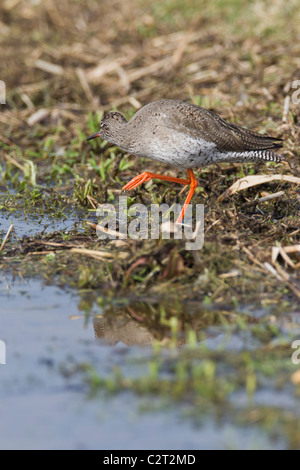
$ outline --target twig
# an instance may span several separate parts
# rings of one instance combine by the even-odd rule
[[[277,260],[279,253],[281,256],[286,264],[293,268],[295,268],[295,265],[288,255],[287,256],[286,250],[283,248],[279,242],[278,246],[272,248],[272,263],[275,264]]]
[[[287,253],[289,253],[300,252],[300,244],[296,244],[298,245],[287,246],[283,247],[284,251]]]
[[[33,126],[43,120],[49,115],[51,109],[41,108],[39,110],[35,112],[27,119],[27,123],[29,126]]]
[[[40,59],[39,59],[35,62],[34,66],[39,69],[47,73],[55,75],[63,75],[64,71],[63,67],[59,66],[61,65],[54,64],[44,60]]]
[[[277,271],[282,278],[286,284],[300,300],[300,291],[293,281],[288,273],[276,262],[275,265]]]
[[[24,166],[12,157],[11,156],[7,154],[3,154],[4,158],[18,168],[23,172],[24,172]]]
[[[98,201],[96,199],[89,195],[86,196],[88,200],[93,208],[93,209],[97,209],[97,205],[99,205]]]
[[[282,122],[286,123],[287,119],[287,116],[289,112],[290,104],[290,97],[288,94],[285,98],[284,102],[283,111]]]
[[[78,248],[82,247],[85,245],[71,244],[53,242],[49,242],[42,240],[37,240],[36,242],[39,244],[45,245],[58,247],[71,248],[75,247]]]
[[[81,254],[89,256],[98,260],[102,260],[113,257],[113,254],[105,251],[101,251],[85,249],[81,248],[72,248],[70,251],[73,253]]]
[[[243,207],[249,207],[254,206],[260,203],[268,201],[273,199],[278,198],[284,195],[285,194],[284,191],[280,191],[273,194],[270,194],[266,196],[258,198],[252,201],[242,204]]]
[[[0,253],[4,247],[5,244],[13,228],[13,224],[12,222],[5,236],[0,248]]]
[[[221,202],[227,197],[241,190],[244,190],[251,187],[267,183],[274,181],[289,182],[297,184],[300,184],[300,178],[290,175],[278,174],[273,175],[250,175],[238,180],[223,193],[218,197],[217,201]]]
[[[127,239],[127,235],[121,232],[116,231],[103,227],[99,224],[97,225],[90,222],[86,222],[90,227],[96,230],[96,232],[100,231],[118,239]]]
[[[31,252],[29,252],[28,251],[27,256],[40,255],[50,254],[54,254],[58,252],[57,250],[50,250],[52,251],[48,250],[50,251]]]
[[[94,97],[85,73],[83,69],[79,67],[77,68],[76,69],[76,73],[83,90],[89,102],[96,105],[97,104],[96,101],[95,97]]]
[[[242,250],[247,254],[251,261],[259,266],[264,269],[265,272],[265,265],[258,261],[250,251],[244,246],[242,246]]]

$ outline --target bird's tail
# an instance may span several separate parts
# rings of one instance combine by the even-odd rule
[[[255,150],[248,153],[254,154],[253,155],[252,159],[253,158],[260,160],[263,160],[276,162],[280,162],[285,159],[284,158],[283,156],[276,153],[270,150]]]

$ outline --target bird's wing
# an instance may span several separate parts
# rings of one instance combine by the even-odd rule
[[[282,147],[281,139],[263,135],[249,130],[234,124],[229,123],[213,112],[199,106],[193,105],[188,105],[187,107],[183,107],[179,113],[172,113],[169,124],[171,127],[176,126],[176,129],[195,138],[201,138],[216,144],[217,149],[221,152],[232,151],[245,151],[269,149]]]

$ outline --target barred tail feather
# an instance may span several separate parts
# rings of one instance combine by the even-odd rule
[[[248,152],[252,154],[250,158],[261,160],[271,161],[276,162],[281,162],[284,158],[284,157],[271,151],[272,150],[255,150],[255,151]]]
[[[255,161],[270,161],[278,163],[284,160],[284,157],[268,149],[261,149],[259,150],[254,150],[238,152],[234,152],[220,153],[211,160],[211,163],[218,162],[239,163]]]

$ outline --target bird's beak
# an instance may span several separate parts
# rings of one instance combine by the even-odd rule
[[[96,133],[92,135],[86,139],[88,141],[100,136],[99,132]]]

